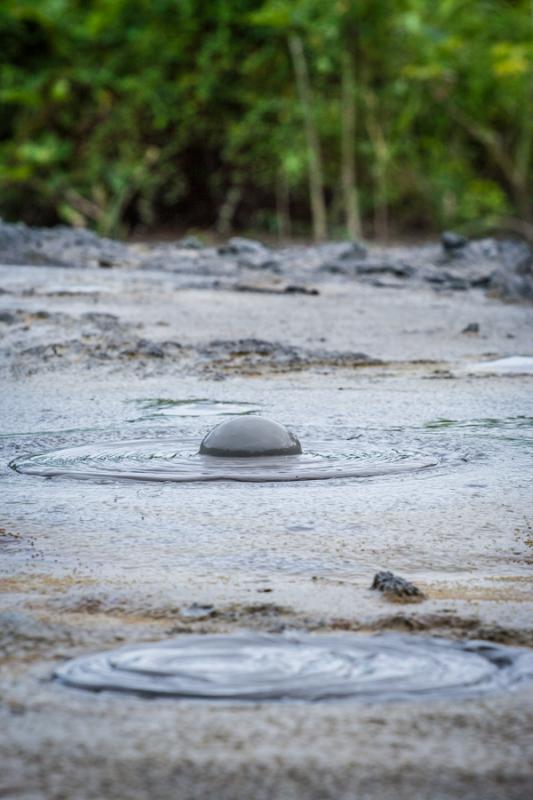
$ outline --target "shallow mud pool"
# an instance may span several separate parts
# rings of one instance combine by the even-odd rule
[[[50,245],[50,262],[0,266],[0,460],[0,728],[10,733],[1,744],[0,793],[10,798],[110,797],[325,798],[520,798],[529,797],[532,779],[533,684],[527,678],[533,643],[533,530],[531,477],[533,462],[533,307],[492,296],[478,276],[496,268],[477,250],[462,262],[441,265],[438,247],[369,253],[365,268],[340,257],[340,245],[268,253],[276,268],[258,258],[166,247],[159,252],[104,244],[106,268],[98,267],[98,240],[74,246],[69,239],[62,251]],[[222,420],[251,413],[271,417],[290,427],[302,444],[303,455],[246,460],[199,456],[199,443]],[[359,641],[358,658],[290,660],[283,648],[237,660],[253,686],[310,688],[309,698],[281,705],[252,690],[246,703],[236,702],[246,682],[223,646],[215,672],[203,672],[210,643],[291,641]],[[223,682],[234,689],[224,700],[145,699],[145,682],[176,681],[165,641],[187,643],[193,668],[179,671],[179,680]],[[340,675],[364,675],[375,694],[373,703],[307,702]],[[418,585],[427,598],[405,603],[369,589],[376,571],[391,570]],[[92,693],[67,686],[53,675],[82,684],[87,673],[107,691]],[[117,677],[144,695],[114,690]],[[314,293],[284,291],[295,284]]]
[[[425,456],[421,453],[406,453],[393,449],[371,451],[367,445],[363,453],[329,443],[312,443],[311,450],[304,454],[284,456],[258,456],[244,460],[239,457],[216,458],[198,453],[198,443],[193,440],[172,439],[141,439],[61,449],[12,461],[10,465],[18,473],[48,477],[68,477],[90,480],[135,480],[141,482],[205,482],[209,481],[272,482],[323,480],[338,478],[363,478],[413,472],[435,466],[439,463],[435,457]]]
[[[465,696],[514,686],[521,681],[533,680],[533,651],[517,648],[500,647],[482,642],[464,644],[435,639],[389,635],[378,637],[363,637],[357,634],[331,635],[305,635],[241,634],[230,636],[189,636],[77,658],[56,669],[55,676],[66,685],[83,689],[125,691],[142,695],[210,700],[261,701],[322,701],[343,699],[386,700],[397,699]]]

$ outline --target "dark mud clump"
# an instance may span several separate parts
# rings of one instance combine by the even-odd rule
[[[398,601],[419,602],[427,598],[425,594],[417,587],[412,583],[407,580],[388,571],[379,571],[374,577],[372,584],[370,588],[383,593],[386,598]]]
[[[0,261],[5,264],[24,265],[49,265],[73,267],[84,267],[88,266],[111,267],[130,262],[130,247],[119,242],[103,238],[89,231],[61,226],[53,228],[32,228],[21,223],[14,225],[0,222]]]
[[[498,246],[501,263],[491,279],[491,288],[505,296],[515,299],[522,299],[533,300],[533,249],[524,243],[518,242],[499,242]]]
[[[77,316],[62,312],[41,310],[33,311],[15,309],[0,316],[0,322],[5,328],[2,356],[6,356],[15,374],[30,374],[43,368],[51,370],[73,364],[82,364],[88,368],[104,363],[136,362],[140,365],[161,360],[174,363],[182,358],[183,349],[181,343],[171,340],[156,340],[140,336],[136,326],[119,319],[115,314],[99,312],[87,312]]]
[[[442,236],[443,254],[440,262],[457,267],[465,272],[465,278],[471,285],[489,289],[507,297],[518,299],[533,299],[533,250],[526,242],[515,240],[503,240],[487,239],[475,241],[469,241],[464,237],[448,232]],[[471,275],[475,268],[482,270],[477,277]],[[455,271],[454,278],[460,278]]]
[[[488,290],[503,296],[516,299],[533,299],[533,251],[527,243],[516,240],[499,240],[490,238],[471,241],[458,234],[447,232],[442,235],[441,246],[427,245],[419,247],[390,248],[370,253],[362,253],[355,249],[351,250],[332,251],[319,267],[319,272],[338,276],[342,279],[353,279],[376,286],[403,287],[407,281],[411,284],[428,284],[436,291],[465,291],[472,288]],[[386,283],[380,280],[380,276],[387,276],[391,279]]]
[[[302,370],[320,367],[353,367],[378,365],[379,361],[362,352],[342,352],[317,349],[310,350],[286,344],[251,338],[232,340],[215,340],[202,350],[205,371],[220,371],[245,374],[252,374],[262,371],[281,372]]]
[[[89,336],[82,339],[71,339],[32,346],[21,351],[22,360],[17,363],[17,371],[22,371],[26,365],[31,372],[31,362],[36,362],[39,366],[61,362],[60,364],[82,362],[87,366],[99,362],[121,362],[135,360],[140,362],[153,359],[159,360],[169,358],[174,359],[180,355],[181,345],[174,341],[167,341],[157,342],[149,339],[108,338]]]
[[[461,331],[464,334],[479,334],[480,330],[480,325],[476,322],[472,322],[467,324],[465,328]]]
[[[400,259],[395,260],[388,257],[384,258],[362,258],[357,255],[352,258],[348,258],[343,256],[336,260],[324,263],[321,268],[322,272],[338,275],[363,277],[381,275],[389,275],[399,278],[407,278],[414,274],[415,268],[405,261]]]
[[[441,243],[412,247],[366,248],[358,242],[312,246],[295,246],[274,250],[257,241],[236,237],[219,247],[203,247],[197,242],[178,241],[173,243],[132,244],[101,238],[90,231],[60,227],[46,229],[30,228],[22,224],[12,225],[0,222],[0,264],[51,265],[81,268],[94,267],[107,269],[117,267],[169,272],[181,276],[183,287],[244,291],[257,290],[253,276],[260,272],[273,293],[313,294],[319,290],[308,286],[308,280],[323,281],[329,279],[357,281],[378,286],[397,287],[428,284],[438,291],[464,291],[471,288],[486,289],[511,298],[533,300],[533,251],[527,243],[518,240],[489,238],[472,241],[452,232],[443,233]],[[275,280],[284,278],[284,288],[276,291]]]
[[[288,284],[284,285],[272,284],[244,284],[238,283],[233,287],[235,291],[249,293],[279,295],[296,294],[312,296],[318,296],[320,293],[318,289],[297,284]]]

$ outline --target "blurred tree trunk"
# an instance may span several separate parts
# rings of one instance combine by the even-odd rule
[[[376,238],[386,243],[389,235],[388,190],[388,174],[389,148],[376,109],[377,103],[375,94],[369,90],[364,93],[365,101],[365,123],[374,153],[374,231]]]
[[[288,180],[283,170],[279,169],[276,185],[276,211],[278,235],[279,241],[283,241],[291,237],[292,232],[292,228],[290,212],[290,192]]]
[[[297,33],[291,33],[288,42],[293,65],[300,102],[304,113],[305,127],[308,149],[309,173],[309,185],[314,239],[318,241],[326,239],[327,234],[327,221],[324,194],[323,170],[319,139],[314,117],[314,110],[312,93],[304,50],[301,38]]]
[[[228,236],[231,232],[233,228],[233,222],[238,205],[242,197],[242,191],[239,181],[230,186],[218,211],[218,216],[216,226],[217,233],[222,236]]]
[[[346,228],[348,235],[351,239],[357,239],[361,237],[361,226],[357,186],[355,152],[356,124],[355,73],[352,53],[345,49],[342,55],[341,126],[341,173],[344,201]]]
[[[520,194],[524,195],[522,212],[521,216],[528,224],[533,222],[533,188],[531,184],[532,153],[533,147],[533,69],[529,70],[529,79],[526,86],[523,108],[521,137],[518,147],[516,173],[522,179],[523,185],[520,190]],[[529,9],[529,18],[533,40],[533,0],[530,0]]]

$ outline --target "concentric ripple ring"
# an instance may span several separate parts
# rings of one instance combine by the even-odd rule
[[[89,480],[130,480],[160,482],[194,482],[217,481],[266,482],[317,480],[340,478],[362,478],[420,471],[438,465],[438,458],[416,451],[399,452],[392,448],[351,451],[348,443],[315,442],[310,444],[307,452],[299,455],[240,458],[216,457],[198,454],[198,443],[195,439],[145,439],[116,442],[108,442],[69,447],[16,459],[10,465],[16,472],[47,477],[65,477]]]
[[[413,637],[391,634],[364,636],[357,634],[263,634],[245,632],[232,635],[184,635],[165,641],[124,647],[113,651],[87,655],[72,660],[55,669],[55,676],[64,684],[82,689],[119,691],[151,696],[234,701],[321,701],[345,698],[376,700],[463,696],[511,688],[521,681],[533,678],[533,651],[519,648],[504,647],[481,641],[457,642],[433,638]]]

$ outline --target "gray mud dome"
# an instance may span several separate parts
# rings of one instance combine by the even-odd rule
[[[533,625],[531,475],[533,463],[533,308],[531,304],[531,252],[524,244],[491,240],[468,242],[448,233],[443,241],[418,247],[367,248],[351,243],[277,249],[236,238],[217,250],[189,240],[165,244],[122,244],[81,231],[0,225],[0,590],[0,796],[25,800],[147,800],[178,797],[182,800],[413,800],[524,800],[533,790],[533,683],[510,678],[531,656]],[[372,657],[367,679],[404,664],[410,702],[384,690],[373,702],[279,702],[268,699],[148,699],[128,692],[88,692],[52,678],[104,654],[103,670],[109,670],[109,653],[144,653],[149,643],[267,638],[284,639],[291,636],[400,641],[392,663]],[[303,454],[250,459],[202,456],[200,442],[217,423],[254,414],[282,421],[301,441]],[[274,660],[253,659],[238,659],[253,684],[302,686],[302,668],[314,690],[346,670],[346,662],[286,659],[283,647]],[[416,668],[401,649],[423,640],[447,655],[440,676],[450,676],[448,654],[461,660],[459,693],[424,691],[437,674],[426,650]],[[112,678],[139,677],[121,658],[111,669]],[[226,655],[216,663],[231,685],[234,661]],[[159,655],[147,664],[158,684],[162,670]],[[370,589],[375,573],[383,573],[377,590]],[[197,680],[202,658],[189,675]]]

